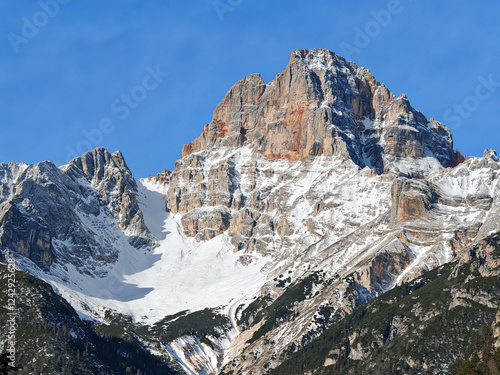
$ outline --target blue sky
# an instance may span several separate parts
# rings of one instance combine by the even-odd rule
[[[287,65],[291,51],[301,48],[328,48],[367,68],[396,95],[405,92],[414,107],[452,128],[456,147],[468,155],[481,155],[485,148],[500,148],[499,120],[500,80],[500,2],[489,0],[479,2],[455,0],[326,1],[182,0],[38,0],[3,1],[0,6],[0,162],[36,162],[49,159],[60,165],[75,155],[101,144],[112,151],[120,148],[136,178],[173,168],[176,159],[180,157],[182,145],[196,138],[210,118],[215,107],[234,82],[251,73],[261,73],[267,83]]]

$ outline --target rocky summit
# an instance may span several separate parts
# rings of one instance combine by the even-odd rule
[[[443,125],[427,118],[412,107],[404,94],[396,97],[373,77],[367,69],[359,67],[328,50],[297,50],[291,54],[289,65],[273,81],[266,85],[261,76],[257,74],[247,76],[233,86],[216,108],[211,123],[205,126],[200,137],[183,148],[182,157],[213,147],[239,147],[250,143],[256,150],[270,160],[283,158],[293,161],[309,161],[318,156],[346,156],[361,168],[368,166],[382,172],[388,169],[392,159],[433,157],[446,167],[453,163],[453,147],[450,131]]]
[[[184,147],[175,168],[144,179],[134,179],[121,153],[98,148],[58,168],[48,161],[34,165],[0,164],[0,250],[13,254],[22,271],[49,284],[89,326],[79,330],[98,341],[103,337],[130,342],[154,356],[154,366],[168,366],[168,371],[191,374],[346,373],[445,373],[484,363],[494,369],[498,343],[498,242],[495,237],[500,231],[500,188],[498,184],[499,160],[494,150],[485,150],[483,157],[464,157],[454,146],[450,129],[413,108],[404,93],[396,97],[368,71],[326,49],[294,50],[286,67],[267,85],[259,74],[251,74],[233,85],[214,110],[212,121],[204,126],[199,137]],[[405,350],[400,337],[407,337],[419,348],[425,337],[418,333],[419,326],[458,336],[457,343],[447,353],[399,356],[390,350]],[[458,313],[474,304],[481,312],[467,330],[454,329],[442,312]],[[477,350],[478,360],[470,365],[470,340],[485,326],[494,346]],[[93,374],[100,365],[112,374],[120,363],[103,363],[100,357],[87,365]],[[372,327],[360,314],[377,315],[381,325]],[[433,344],[446,345],[437,335]],[[400,306],[389,311],[385,306],[392,303]],[[467,323],[463,313],[456,322]]]

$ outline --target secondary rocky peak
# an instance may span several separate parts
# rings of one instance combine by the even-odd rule
[[[445,167],[451,166],[453,158],[453,144],[450,131],[441,123],[426,118],[422,113],[412,107],[405,94],[396,97],[367,70],[325,49],[292,51],[289,63],[270,83],[265,84],[260,74],[252,74],[237,82],[227,93],[215,109],[212,121],[204,127],[201,136],[183,147],[183,156],[214,147],[239,147],[246,143],[268,158],[285,158],[291,160],[307,160],[319,155],[344,155],[361,167],[368,166],[381,172],[398,158],[415,158],[434,157]]]
[[[76,158],[70,161],[68,168],[66,168],[66,174],[75,179],[82,177],[86,178],[99,194],[102,202],[106,204],[111,213],[115,216],[121,229],[137,235],[132,237],[132,244],[137,247],[146,245],[152,242],[150,234],[145,225],[143,216],[136,199],[137,193],[137,184],[123,157],[122,153],[118,150],[112,153],[103,147],[99,147]]]
[[[76,158],[70,161],[69,165],[74,166],[81,170],[87,179],[92,182],[97,183],[112,175],[116,177],[129,177],[130,183],[135,184],[132,178],[132,174],[129,169],[120,151],[115,151],[111,155],[105,147],[99,147]]]
[[[496,150],[492,149],[485,149],[483,153],[483,157],[488,157],[495,161],[496,162],[498,162],[499,158],[498,158]]]

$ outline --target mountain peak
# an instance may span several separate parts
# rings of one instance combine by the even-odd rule
[[[334,61],[339,64],[346,65],[350,64],[341,56],[330,50],[321,48],[314,48],[312,49],[298,49],[292,52],[290,56],[289,64],[290,64],[296,61],[301,61],[307,63],[314,63],[320,61]],[[356,64],[350,63],[354,65]]]
[[[83,172],[86,178],[90,181],[98,182],[103,180],[108,175],[111,173],[116,175],[125,176],[130,176],[128,179],[132,181],[131,183],[135,184],[133,181],[131,172],[126,164],[123,156],[119,150],[110,154],[106,148],[102,147],[99,147],[91,151],[85,153],[81,156],[71,160],[68,165],[76,167]]]
[[[433,157],[446,167],[452,165],[453,145],[450,131],[442,124],[428,119],[411,105],[405,94],[396,97],[367,70],[326,49],[300,50],[292,51],[289,64],[267,85],[259,74],[251,74],[238,81],[226,94],[215,110],[212,121],[204,127],[201,136],[183,147],[183,156],[212,147],[237,147],[248,144],[268,158],[285,158],[291,160],[303,160],[319,155],[345,154],[361,167],[369,166],[380,172],[387,170],[400,158],[418,158]]]

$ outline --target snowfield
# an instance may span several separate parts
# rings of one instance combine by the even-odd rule
[[[240,254],[236,253],[224,234],[209,241],[198,243],[193,239],[184,237],[180,223],[180,215],[170,215],[165,210],[165,197],[160,187],[145,180],[138,180],[139,194],[138,199],[148,227],[158,240],[159,246],[151,251],[134,249],[127,241],[127,237],[122,233],[117,242],[121,251],[118,261],[107,269],[107,275],[101,278],[83,274],[73,266],[54,264],[49,275],[43,272],[26,258],[22,260],[22,267],[30,270],[29,272],[51,284],[78,312],[82,318],[103,321],[106,310],[111,309],[132,317],[134,321],[146,324],[152,324],[169,315],[186,310],[195,311],[210,308],[221,307],[220,313],[228,313],[231,306],[257,293],[264,282],[264,276],[260,271],[266,263],[265,259],[255,254],[251,265],[244,266],[239,262]]]

